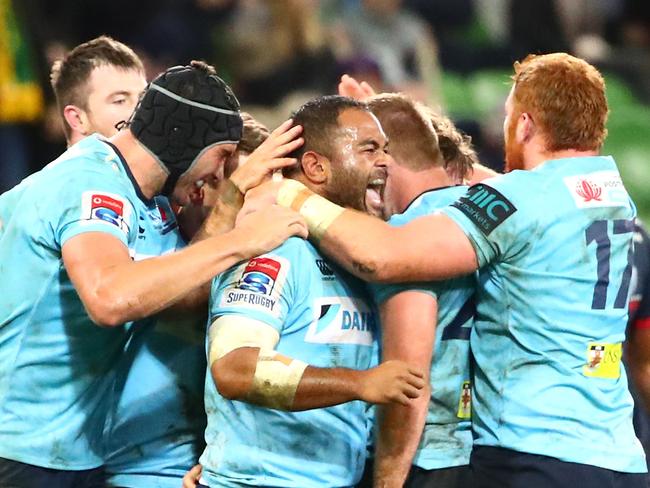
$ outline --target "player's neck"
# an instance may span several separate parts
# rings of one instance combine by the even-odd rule
[[[435,167],[420,171],[403,168],[401,177],[398,185],[399,193],[398,211],[403,213],[416,197],[428,191],[451,186],[454,186],[454,182],[445,169],[441,167]]]
[[[531,144],[524,149],[524,169],[530,170],[535,168],[546,161],[560,159],[599,156],[599,152],[593,150],[587,151],[572,149],[567,149],[555,151],[549,151],[541,144],[536,142]]]
[[[167,177],[166,173],[155,159],[135,138],[129,130],[123,130],[109,140],[115,145],[122,155],[142,193],[147,198],[151,198],[159,194],[164,184]]]
[[[70,135],[66,142],[67,144],[67,148],[69,148],[72,146],[76,144],[87,136],[83,134],[73,130]]]

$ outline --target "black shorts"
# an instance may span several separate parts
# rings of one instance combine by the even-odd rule
[[[421,468],[417,466],[413,465],[410,471],[404,486],[406,488],[471,488],[472,484],[471,477],[471,472],[468,465],[437,469],[427,470]]]
[[[414,465],[410,469],[404,488],[471,488],[471,472],[468,465],[448,468],[430,470],[426,470]],[[370,457],[367,461],[362,478],[355,488],[373,488],[373,461]]]
[[[46,468],[23,463],[16,461],[0,458],[0,487],[5,488],[105,488],[105,482],[104,471],[102,467],[88,470],[75,471]]]
[[[611,488],[647,488],[647,474],[625,473],[585,464],[566,462],[550,457],[539,455],[524,453],[502,448],[482,446],[474,446],[471,456],[470,465],[473,474],[474,488],[574,488],[578,487]]]

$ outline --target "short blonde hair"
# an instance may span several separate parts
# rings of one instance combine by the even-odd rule
[[[414,170],[422,170],[430,167],[443,166],[443,159],[439,145],[438,137],[431,123],[423,112],[421,105],[417,103],[407,96],[400,93],[384,93],[373,96],[367,100],[368,105],[380,123],[389,140],[389,150],[392,156],[398,159],[399,163]]]

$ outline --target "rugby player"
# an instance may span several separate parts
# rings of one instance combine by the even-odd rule
[[[378,319],[365,293],[363,284],[321,257],[309,242],[292,238],[275,250],[252,259],[215,278],[212,288],[208,344],[211,379],[206,380],[207,446],[201,460],[203,471],[200,486],[257,486],[298,487],[351,486],[359,480],[364,466],[368,430],[364,403],[410,403],[424,385],[421,373],[396,360],[370,369]],[[316,98],[302,106],[294,115],[294,122],[302,126],[305,143],[295,155],[301,164],[284,174],[346,207],[367,211],[366,196],[370,205],[377,206],[379,192],[385,178],[387,140],[378,123],[365,104],[340,96]]]
[[[606,487],[645,487],[646,462],[631,424],[632,403],[620,356],[625,332],[630,275],[634,207],[622,183],[613,158],[599,155],[606,134],[607,104],[602,76],[593,66],[566,53],[532,56],[515,65],[514,83],[506,103],[504,129],[507,173],[471,187],[466,195],[434,215],[421,217],[403,226],[394,228],[354,211],[342,209],[293,180],[263,186],[246,197],[251,203],[271,197],[306,216],[312,241],[326,254],[363,279],[383,282],[439,280],[479,271],[478,309],[470,344],[475,358],[473,417],[475,439],[471,462],[477,487],[573,487],[577,482]]]

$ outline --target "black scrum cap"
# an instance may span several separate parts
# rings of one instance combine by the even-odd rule
[[[134,135],[168,172],[169,176],[162,190],[163,195],[170,195],[180,176],[191,168],[204,151],[218,144],[236,143],[240,140],[242,132],[242,121],[239,111],[240,105],[229,86],[217,76],[200,67],[192,65],[172,67],[157,77],[145,90],[129,122],[130,129]]]

